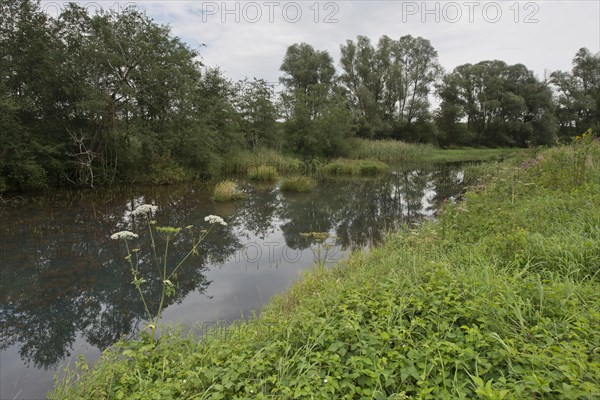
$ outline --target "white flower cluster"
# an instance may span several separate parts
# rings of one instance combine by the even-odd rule
[[[136,234],[129,231],[119,231],[121,232],[117,232],[112,235],[111,234],[111,239],[115,240],[124,239],[126,240],[136,238],[140,237]]]
[[[210,216],[206,216],[204,220],[207,222],[209,222],[211,224],[219,224],[225,226],[227,226],[227,223],[221,217],[214,215],[208,215]]]
[[[147,204],[143,204],[135,209],[132,213],[135,216],[146,215],[150,213],[151,214],[157,211],[158,207],[153,205]]]

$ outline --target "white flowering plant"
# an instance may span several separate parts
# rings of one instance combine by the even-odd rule
[[[227,226],[226,222],[221,217],[214,215],[207,216],[204,220],[211,226],[199,232],[198,237],[194,239],[191,250],[173,267],[168,265],[168,259],[169,247],[176,236],[181,232],[183,228],[178,228],[166,226],[156,226],[156,222],[152,217],[158,210],[158,206],[147,204],[143,204],[130,213],[136,218],[144,219],[147,225],[151,242],[152,258],[161,276],[162,288],[159,305],[153,313],[145,298],[143,287],[146,281],[140,274],[139,248],[130,248],[130,241],[137,239],[139,235],[130,231],[122,231],[111,234],[110,239],[124,241],[127,253],[125,259],[130,266],[133,279],[132,283],[138,292],[144,307],[149,322],[146,328],[150,330],[151,343],[154,344],[157,326],[164,307],[166,298],[174,296],[177,291],[172,279],[187,259],[193,255],[198,255],[200,245],[215,225]],[[155,233],[165,241],[163,257],[159,257],[156,244]],[[185,227],[186,232],[192,230],[193,225]]]

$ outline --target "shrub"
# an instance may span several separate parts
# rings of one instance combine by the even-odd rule
[[[243,199],[245,195],[243,191],[239,190],[236,183],[230,180],[226,180],[216,185],[213,196],[213,199],[218,202],[229,201]]]
[[[316,183],[312,178],[304,176],[299,176],[295,177],[291,177],[284,180],[281,186],[281,191],[296,192],[307,192],[313,190],[316,185]]]
[[[278,174],[276,168],[273,166],[261,165],[257,167],[253,167],[248,170],[248,178],[254,181],[271,182],[275,182],[278,178]]]

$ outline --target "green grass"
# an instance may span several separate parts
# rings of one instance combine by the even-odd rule
[[[276,167],[267,165],[262,165],[255,167],[249,167],[247,175],[250,180],[264,182],[272,182],[276,181],[279,177]]]
[[[213,195],[213,199],[218,202],[222,202],[242,199],[246,196],[243,191],[239,190],[236,183],[230,180],[226,180],[217,184],[214,190]]]
[[[293,285],[287,292],[271,301],[258,318],[205,334],[203,341],[178,333],[163,336],[153,349],[146,340],[123,342],[108,350],[93,367],[81,362],[58,382],[50,397],[55,399],[146,398],[232,399],[236,398],[281,399],[340,398],[413,399],[600,399],[600,143],[580,143],[543,152],[531,160],[477,165],[465,172],[474,186],[461,203],[447,205],[436,222],[391,235],[384,245],[367,253],[353,253],[348,260],[333,268],[317,268]]]
[[[307,192],[312,190],[316,187],[316,182],[312,178],[304,176],[296,176],[294,177],[290,177],[285,179],[282,183],[280,188],[282,191],[293,192]]]
[[[413,144],[395,140],[377,140],[355,139],[352,148],[351,158],[364,159],[372,159],[386,162],[403,163],[437,162],[478,161],[497,161],[509,157],[525,153],[526,155],[532,151],[528,149],[510,148],[470,148],[448,149],[441,149],[428,144]]]
[[[372,159],[384,162],[417,162],[421,161],[437,149],[433,145],[413,144],[395,140],[380,140],[354,139],[352,147],[351,158],[364,159]]]
[[[381,161],[373,160],[362,160],[338,159],[328,163],[323,166],[323,170],[326,174],[335,175],[369,176],[377,175],[389,171],[389,166]]]
[[[235,174],[246,173],[252,168],[256,168],[262,165],[267,165],[274,166],[277,171],[282,174],[289,173],[299,173],[305,171],[306,167],[302,160],[293,156],[287,155],[272,149],[259,148],[254,150],[245,150],[237,152],[225,158],[222,170],[223,173],[230,174]]]
[[[460,149],[436,149],[424,156],[423,161],[432,162],[446,162],[469,161],[498,161],[512,157],[526,157],[533,153],[536,150],[517,148],[462,148]]]
[[[325,161],[313,159],[304,161],[294,156],[285,154],[273,149],[260,148],[253,150],[240,151],[226,157],[223,163],[221,172],[227,174],[248,174],[255,175],[255,171],[266,165],[274,167],[278,174],[318,174],[322,172],[332,173],[331,169],[338,170],[333,174],[369,175],[369,172],[363,173],[350,166],[349,159],[369,162],[378,161],[384,163],[422,163],[468,161],[496,161],[515,156],[525,157],[533,151],[528,149],[508,148],[495,149],[481,148],[441,149],[428,144],[413,144],[395,140],[382,140],[352,139],[352,151],[342,165],[336,160]],[[374,174],[384,170],[381,163],[379,166],[372,165]]]

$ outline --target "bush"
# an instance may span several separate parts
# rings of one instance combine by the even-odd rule
[[[304,176],[299,176],[295,177],[286,178],[281,185],[281,190],[291,192],[307,192],[313,190],[316,185],[316,183],[312,178]]]
[[[273,166],[261,165],[257,167],[253,167],[248,170],[248,178],[254,181],[271,182],[275,182],[278,178],[278,174],[276,168]]]
[[[174,161],[166,159],[158,161],[150,165],[150,173],[141,178],[142,181],[151,183],[157,185],[166,185],[178,183],[191,179],[193,175],[191,171],[185,169],[179,165]]]
[[[245,198],[245,195],[243,191],[239,190],[236,183],[230,180],[226,180],[216,185],[213,196],[213,199],[218,202],[231,201]]]
[[[342,175],[365,176],[372,176],[386,172],[389,170],[389,166],[382,162],[374,160],[357,160],[339,159],[329,163],[324,166],[324,172],[333,175]]]

